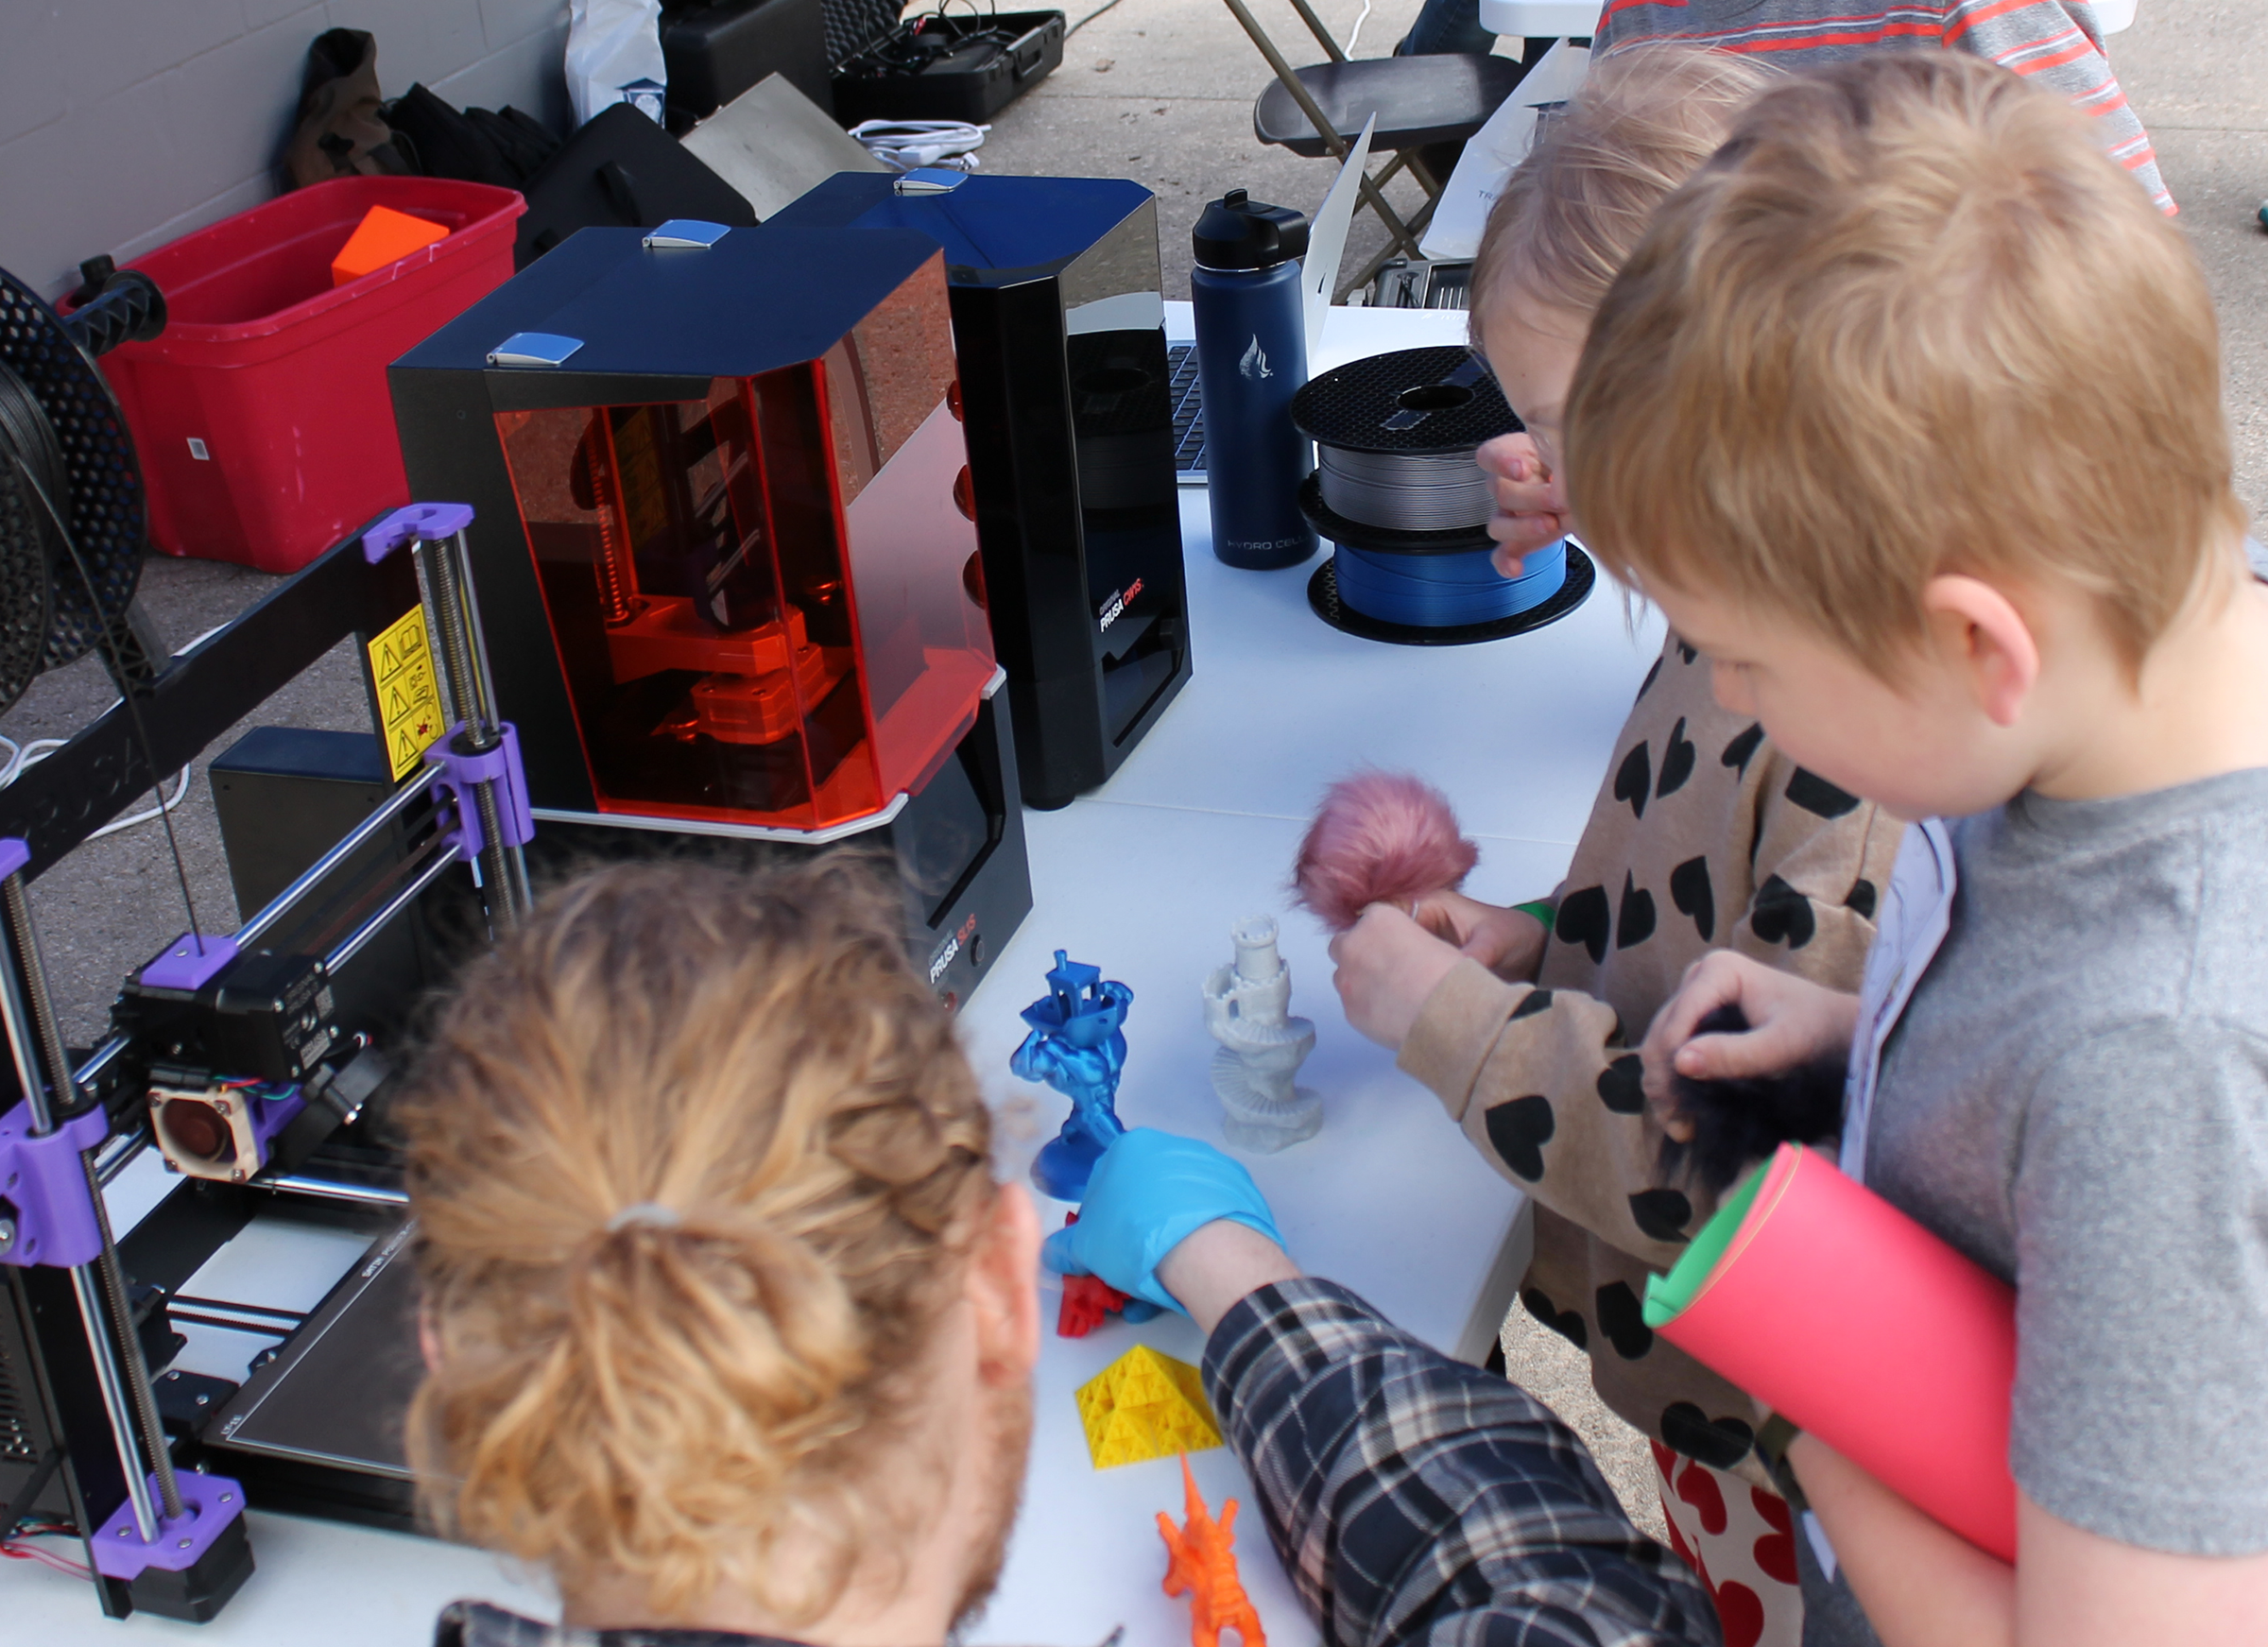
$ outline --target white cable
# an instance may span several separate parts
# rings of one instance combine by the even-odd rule
[[[984,144],[990,126],[946,120],[874,120],[861,122],[850,129],[850,135],[861,143],[875,158],[895,170],[905,171],[932,165],[949,165],[965,171],[976,169],[979,162],[973,151]]]
[[[1362,10],[1353,24],[1344,50],[1347,57],[1351,60],[1355,55],[1361,31],[1373,9],[1373,0],[1365,0]]]
[[[112,821],[89,834],[87,840],[98,839],[155,819],[163,814],[176,811],[186,797],[193,778],[193,766],[184,766],[179,775],[179,784],[171,798],[164,797],[161,786],[161,804]]]
[[[177,776],[175,793],[168,798],[160,784],[160,804],[114,820],[87,835],[86,840],[98,839],[175,812],[186,798],[193,774],[192,766],[184,766]],[[0,763],[0,789],[13,782],[22,773],[58,748],[61,748],[68,740],[49,738],[33,739],[20,746],[12,739],[0,734],[0,745],[5,745],[8,752],[5,761]],[[175,650],[172,655],[178,658],[228,626],[220,625],[208,629]]]

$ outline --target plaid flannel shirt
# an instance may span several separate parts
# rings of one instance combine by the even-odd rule
[[[1258,1290],[1224,1316],[1209,1342],[1203,1369],[1208,1395],[1254,1482],[1271,1539],[1330,1647],[1723,1647],[1716,1611],[1692,1571],[1633,1527],[1576,1435],[1532,1396],[1500,1377],[1451,1360],[1388,1325],[1356,1295],[1332,1282],[1304,1278]],[[550,1626],[480,1603],[457,1603],[441,1615],[435,1647],[795,1647],[767,1638],[700,1630],[580,1631]]]
[[[1391,1327],[1355,1295],[1329,1281],[1306,1278],[1257,1290],[1224,1316],[1206,1347],[1204,1382],[1228,1440],[1252,1476],[1271,1539],[1330,1647],[1719,1647],[1721,1628],[1708,1593],[1691,1570],[1631,1523],[1578,1438],[1533,1396],[1499,1376],[1452,1361]]]

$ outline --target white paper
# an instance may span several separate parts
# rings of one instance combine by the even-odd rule
[[[1562,102],[1579,86],[1589,71],[1589,50],[1562,40],[1555,42],[1535,68],[1474,136],[1469,140],[1419,246],[1424,255],[1433,260],[1469,260],[1477,253],[1487,217],[1512,169],[1529,151],[1537,126],[1538,106]]]
[[[1303,300],[1306,353],[1312,361],[1320,345],[1321,334],[1340,268],[1345,245],[1378,119],[1373,112],[1346,157],[1332,185],[1314,220],[1300,279]]]

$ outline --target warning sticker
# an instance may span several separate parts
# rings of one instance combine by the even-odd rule
[[[425,749],[445,730],[421,606],[416,606],[368,643],[369,658],[393,780],[399,781],[418,764]]]

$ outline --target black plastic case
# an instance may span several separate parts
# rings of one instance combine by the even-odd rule
[[[868,119],[940,119],[982,123],[1061,64],[1066,35],[1065,13],[1052,10],[988,14],[971,21],[955,10],[947,23],[968,43],[933,55],[918,43],[917,29],[933,36],[939,23],[936,14],[906,21],[889,35],[838,63],[833,79],[835,117],[848,127]]]
[[[696,0],[693,4],[667,8],[659,32],[667,70],[666,108],[671,130],[681,132],[772,74],[779,73],[824,112],[833,112],[823,0]]]
[[[569,137],[524,187],[527,209],[518,227],[515,262],[522,270],[579,230],[596,227],[652,228],[673,218],[695,218],[738,227],[754,226],[756,215],[743,197],[662,127],[627,102],[605,108]]]

